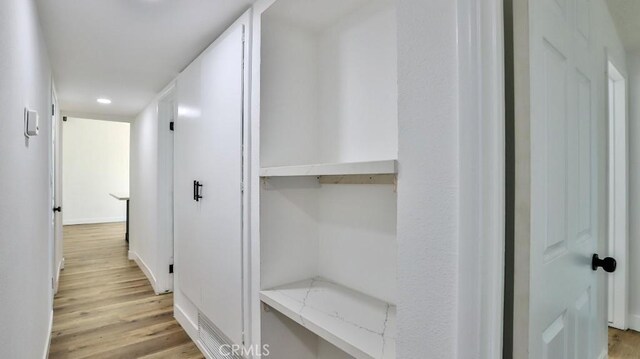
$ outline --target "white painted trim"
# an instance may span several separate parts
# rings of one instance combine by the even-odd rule
[[[250,168],[247,172],[248,177],[247,181],[249,190],[247,214],[249,214],[249,240],[248,253],[250,258],[248,271],[250,278],[248,297],[249,302],[250,324],[246,329],[249,335],[247,343],[257,347],[262,347],[261,332],[261,304],[259,293],[261,286],[261,257],[260,234],[260,176],[260,116],[261,80],[260,76],[261,56],[261,26],[262,14],[277,0],[258,0],[253,7],[251,26],[250,67],[250,123],[249,140],[247,144]]]
[[[252,92],[251,84],[253,67],[252,66],[252,47],[253,25],[252,21],[253,15],[253,7],[251,7],[236,21],[245,24],[244,40],[243,49],[244,47],[243,88],[243,151],[242,155],[243,161],[242,167],[243,175],[243,181],[247,188],[250,184],[252,175],[251,150]],[[245,345],[252,343],[252,292],[252,259],[251,252],[252,248],[251,239],[251,220],[252,216],[251,209],[251,191],[249,189],[244,191],[242,198],[242,258],[243,298],[243,333]]]
[[[458,339],[458,358],[498,358],[502,356],[503,333],[505,219],[505,118],[503,1],[489,0],[481,2],[470,0],[459,0],[458,4],[459,84],[459,119],[460,219],[459,270]]]
[[[138,266],[142,271],[145,275],[149,281],[156,295],[163,294],[158,289],[158,285],[157,280],[155,276],[151,270],[140,256],[134,251],[129,250],[128,255],[129,260],[135,261]]]
[[[174,317],[187,333],[191,338],[194,342],[198,341],[198,328],[197,324],[193,322],[179,305],[174,304]]]
[[[633,314],[629,314],[627,318],[627,325],[629,329],[640,332],[640,315]]]
[[[68,219],[63,219],[63,225],[69,225],[90,224],[98,224],[107,223],[126,222],[126,216],[122,217],[113,217],[91,218]]]
[[[47,359],[49,357],[50,345],[52,336],[53,318],[54,313],[52,308],[50,314],[48,326],[48,329],[47,342],[46,342],[43,354],[43,359]]]

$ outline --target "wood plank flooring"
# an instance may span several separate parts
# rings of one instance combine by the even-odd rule
[[[156,296],[145,276],[135,263],[127,259],[127,248],[124,239],[125,226],[121,223],[107,224],[66,226],[64,230],[64,244],[65,268],[61,274],[59,290],[54,303],[54,319],[51,345],[49,358],[119,358],[126,359],[139,358],[150,359],[173,358],[204,358],[197,348],[173,317],[173,294]],[[609,359],[640,359],[640,333],[632,331],[622,331],[609,328]]]
[[[609,341],[608,347],[609,355],[609,359],[636,359],[640,358],[640,333],[632,330],[623,331],[609,327],[608,335]]]
[[[64,230],[64,247],[65,267],[61,275],[58,293],[55,298],[52,338],[49,358],[120,358],[124,359],[141,358],[203,358],[201,353],[173,317],[173,294],[156,296],[146,277],[133,261],[127,260],[127,247],[124,239],[125,227],[124,223],[66,226]]]

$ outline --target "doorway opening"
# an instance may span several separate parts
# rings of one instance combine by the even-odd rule
[[[607,243],[608,256],[616,258],[617,262],[617,269],[608,279],[608,320],[609,326],[623,330],[628,329],[627,314],[628,297],[627,293],[628,281],[628,158],[627,125],[626,79],[610,60],[607,67],[608,119],[608,212],[607,222],[608,224]]]

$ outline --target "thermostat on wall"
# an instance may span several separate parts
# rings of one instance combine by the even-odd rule
[[[39,131],[39,124],[38,115],[37,111],[32,111],[25,107],[25,135],[28,137],[37,136]]]

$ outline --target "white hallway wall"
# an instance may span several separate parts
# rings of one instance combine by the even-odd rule
[[[127,193],[129,189],[129,123],[70,118],[63,125],[63,220],[64,224],[100,223],[124,221],[126,214],[125,202],[119,201],[108,195],[114,192]]]
[[[41,358],[46,357],[51,327],[52,313],[52,251],[51,196],[49,180],[51,119],[51,70],[34,2],[30,0],[1,0],[0,5],[0,100],[2,115],[0,119],[0,316],[0,358]],[[27,140],[23,136],[24,129],[23,114],[25,106],[38,111],[40,116],[40,135]]]
[[[168,184],[173,172],[166,174],[166,155],[168,137],[158,131],[169,131],[167,126],[159,127],[158,105],[160,96],[150,103],[137,117],[132,123],[130,143],[131,148],[130,179],[131,198],[130,205],[130,258],[135,260],[146,274],[156,293],[173,290],[173,279],[168,270],[168,266],[172,263],[173,247],[171,230],[167,230],[167,220],[172,221],[171,195],[167,195]]]

